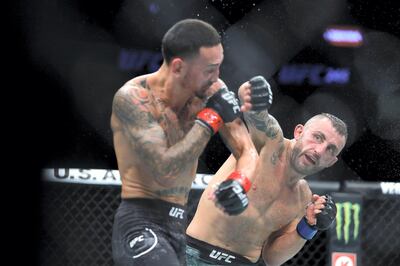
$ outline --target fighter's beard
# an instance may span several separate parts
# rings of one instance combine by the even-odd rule
[[[290,162],[293,169],[298,173],[305,176],[310,175],[311,175],[320,171],[320,169],[318,169],[318,167],[307,168],[303,167],[299,167],[296,162],[301,152],[299,148],[293,148],[293,150],[291,156],[291,162]]]

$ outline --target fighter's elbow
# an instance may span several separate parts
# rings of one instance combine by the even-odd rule
[[[272,260],[267,258],[263,258],[264,262],[266,266],[279,266],[283,264],[277,261]]]
[[[285,261],[285,259],[280,256],[281,255],[275,253],[271,251],[267,252],[269,251],[266,249],[264,249],[262,255],[262,257],[264,261],[267,266],[278,266],[282,265]]]

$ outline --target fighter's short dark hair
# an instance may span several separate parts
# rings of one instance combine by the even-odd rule
[[[163,58],[168,65],[174,57],[189,58],[198,55],[200,47],[211,47],[221,43],[221,38],[217,30],[210,24],[201,20],[195,19],[184,19],[175,24],[167,31],[162,40],[162,50]]]

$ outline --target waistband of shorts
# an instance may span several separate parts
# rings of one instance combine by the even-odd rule
[[[135,213],[140,212],[144,214],[153,214],[162,217],[173,219],[186,220],[187,218],[187,213],[186,206],[179,204],[173,203],[158,199],[144,198],[121,198],[120,209],[132,209]]]
[[[215,246],[201,240],[196,239],[186,234],[187,245],[192,248],[196,249],[199,253],[199,257],[204,261],[208,263],[216,263],[219,265],[235,265],[239,263],[242,265],[258,265],[258,261],[254,263],[245,257],[237,253],[230,251],[226,249]]]

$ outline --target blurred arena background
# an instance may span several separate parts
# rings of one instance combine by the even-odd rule
[[[107,229],[98,229],[113,215],[112,211],[118,196],[118,186],[104,192],[105,187],[51,184],[41,182],[41,170],[45,168],[117,169],[111,139],[109,124],[112,98],[116,90],[125,82],[135,76],[156,70],[161,63],[160,40],[167,29],[178,20],[189,17],[202,19],[214,25],[222,33],[225,55],[220,75],[234,92],[242,82],[258,74],[266,76],[273,83],[274,103],[271,112],[281,124],[286,137],[291,138],[293,127],[319,112],[330,112],[345,120],[349,126],[349,140],[336,166],[307,179],[315,182],[330,181],[349,192],[347,182],[362,182],[374,184],[378,182],[400,182],[400,11],[395,1],[327,0],[318,1],[264,0],[239,1],[231,0],[120,0],[116,1],[70,0],[18,0],[9,8],[11,27],[17,33],[11,47],[19,52],[6,54],[14,63],[13,84],[19,84],[15,101],[17,109],[23,109],[25,115],[16,120],[19,129],[17,135],[23,149],[12,152],[18,170],[22,158],[26,158],[26,169],[33,169],[31,175],[26,172],[18,174],[18,197],[29,198],[23,217],[34,217],[25,229],[31,240],[38,243],[27,251],[32,262],[37,261],[42,265],[109,265],[108,260],[78,261],[85,256],[80,253],[76,260],[68,260],[64,249],[51,250],[63,233],[69,236],[72,253],[76,248],[90,255],[89,246],[74,242],[74,234],[82,235],[84,231],[72,232],[64,228],[73,227],[68,221],[96,221],[96,228],[103,232],[98,241],[104,241],[104,257],[109,251]],[[372,199],[368,191],[363,234],[369,236],[366,224],[375,228],[371,238],[383,243],[376,228],[386,228],[385,235],[392,230],[397,238],[395,247],[399,247],[398,221],[385,218],[376,225],[374,217],[399,217],[399,196]],[[200,159],[198,173],[213,174],[229,154],[217,134],[210,142]],[[379,253],[365,265],[379,265],[380,250],[366,248],[362,241],[361,246],[369,254]],[[106,218],[99,218],[96,213],[86,213],[108,202]],[[318,260],[314,263],[305,260],[304,264],[299,263],[290,265],[325,265],[328,260]],[[328,239],[323,237],[318,249],[328,253]],[[400,265],[399,256],[384,265]],[[80,212],[79,202],[90,207],[84,212]],[[302,257],[315,256],[315,252],[301,253]],[[378,211],[386,207],[391,210],[383,214]],[[52,256],[64,258],[56,264]]]

